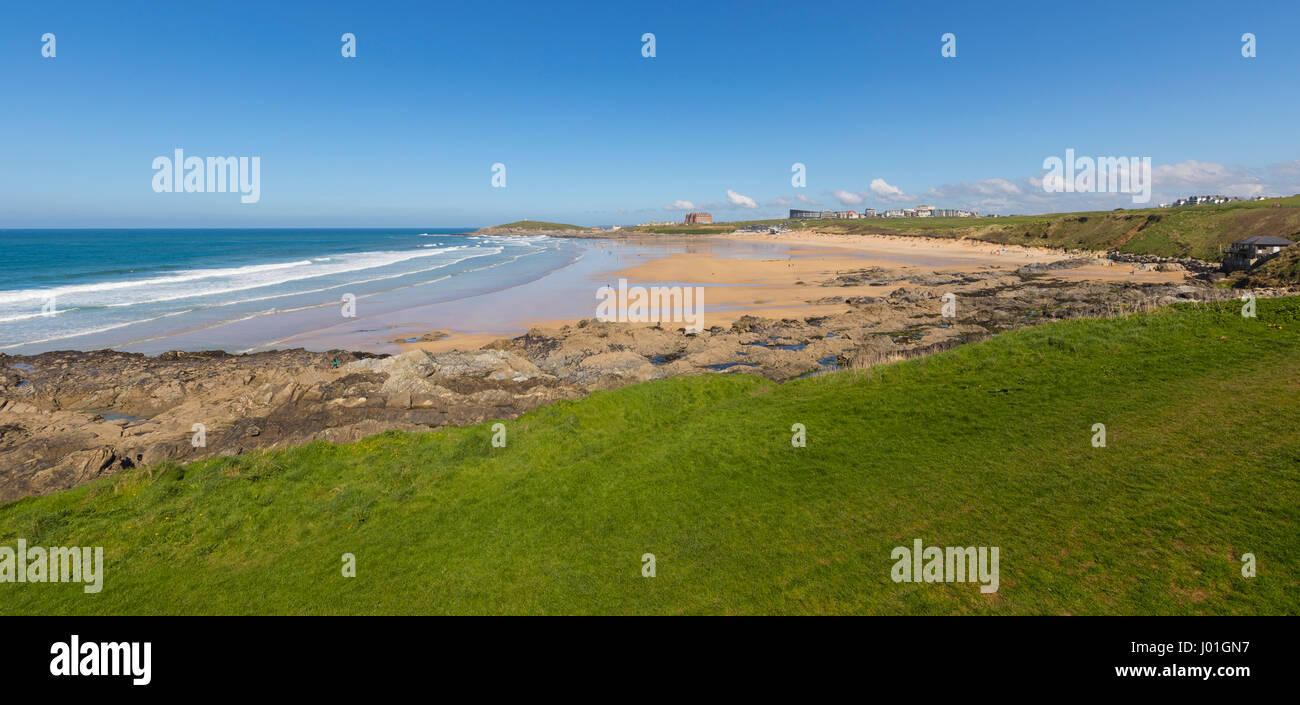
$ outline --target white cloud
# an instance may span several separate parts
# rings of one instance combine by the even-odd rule
[[[1156,165],[1151,170],[1151,203],[1134,204],[1131,193],[1049,193],[1043,190],[1046,171],[1016,179],[993,178],[934,187],[926,191],[926,198],[935,201],[937,206],[970,208],[985,213],[1052,213],[1123,208],[1148,207],[1189,195],[1220,194],[1245,198],[1261,195],[1287,195],[1300,191],[1300,161],[1282,162],[1258,168],[1250,168],[1186,159],[1180,163]]]
[[[1199,190],[1245,197],[1251,197],[1264,194],[1267,189],[1264,179],[1247,170],[1234,168],[1218,163],[1188,160],[1176,164],[1155,166],[1152,174],[1153,188],[1169,190]],[[1278,175],[1284,172],[1275,165],[1270,169]]]
[[[846,191],[841,189],[837,189],[832,192],[832,196],[838,200],[844,205],[849,206],[856,206],[862,204],[864,197],[862,194]]]
[[[1025,181],[1024,188],[1006,179],[994,177],[973,182],[961,182],[957,184],[946,184],[929,189],[926,193],[926,200],[933,202],[940,207],[961,207],[977,209],[996,210],[1005,208],[1028,190],[1042,193],[1042,180],[1031,177]]]
[[[906,193],[901,189],[888,183],[883,178],[875,178],[870,183],[869,187],[871,192],[880,198],[889,201],[905,201],[914,200],[914,198]]]
[[[753,199],[728,189],[726,192],[728,202],[734,206],[752,209],[759,207],[757,202]]]
[[[1187,160],[1176,164],[1155,166],[1153,170],[1153,180],[1161,185],[1204,186],[1223,184],[1238,177],[1230,168],[1222,164],[1192,160]]]
[[[954,186],[946,185],[930,189],[927,193],[930,197],[945,198],[968,196],[1011,196],[1023,193],[1021,188],[1009,180],[995,177],[973,182],[965,182]]]
[[[1295,179],[1300,179],[1300,160],[1295,160],[1290,162],[1285,162],[1268,166],[1268,170],[1278,177],[1289,177]]]
[[[855,192],[843,189],[826,192],[839,202],[852,207],[877,199],[884,205],[923,201],[939,208],[966,208],[985,214],[1031,214],[1142,208],[1196,194],[1222,194],[1247,198],[1255,196],[1281,196],[1300,193],[1300,159],[1259,166],[1246,167],[1194,160],[1186,160],[1178,163],[1154,165],[1152,169],[1151,203],[1135,204],[1130,193],[1047,193],[1043,189],[1044,170],[1018,177],[993,177],[935,186],[918,195],[910,194],[880,178],[872,179],[868,191]],[[697,203],[681,199],[661,209],[673,211],[744,209],[758,210],[760,206],[754,199],[728,189],[726,202]],[[794,202],[820,208],[823,203],[801,192],[788,197],[778,196],[764,205],[765,209],[784,208]]]

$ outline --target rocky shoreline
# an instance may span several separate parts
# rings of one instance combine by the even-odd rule
[[[87,352],[61,351],[29,356],[0,355],[0,502],[65,489],[123,469],[172,460],[183,462],[322,440],[345,443],[388,429],[420,431],[516,416],[548,403],[622,385],[685,374],[752,373],[780,382],[829,370],[858,368],[932,353],[1009,330],[1053,320],[1122,314],[1180,301],[1213,301],[1236,296],[1197,277],[1166,285],[1051,279],[1050,272],[1096,262],[1085,258],[1004,270],[918,274],[880,267],[838,273],[832,280],[809,285],[809,304],[844,304],[842,314],[776,320],[744,315],[732,325],[692,334],[683,329],[586,321],[556,329],[536,328],[517,338],[499,340],[473,352],[430,353],[418,350],[391,357],[356,352],[284,350],[247,354],[171,352],[155,357],[106,350]],[[865,285],[894,287],[882,296],[841,296],[836,288]],[[942,316],[943,294],[956,294],[956,317]],[[1261,297],[1289,294],[1287,290],[1255,291]]]
[[[1173,257],[1144,254],[1123,253],[1118,251],[1111,251],[1106,253],[1106,257],[1113,262],[1132,264],[1138,264],[1161,265],[1174,265],[1183,270],[1201,273],[1216,273],[1221,271],[1221,263],[1202,260],[1190,257]],[[1163,271],[1174,271],[1167,269]]]

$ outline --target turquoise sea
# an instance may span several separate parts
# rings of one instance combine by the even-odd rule
[[[0,353],[31,354],[50,350],[111,348],[149,353],[172,349],[223,349],[234,352],[266,346],[296,331],[327,327],[340,321],[346,294],[354,298],[358,310],[368,315],[480,296],[536,280],[579,259],[582,249],[570,241],[541,237],[500,237],[465,234],[468,228],[380,229],[156,229],[0,230]]]

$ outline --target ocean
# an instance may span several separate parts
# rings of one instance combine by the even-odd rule
[[[469,235],[464,228],[386,229],[0,229],[0,353],[29,354],[62,349],[86,350],[108,348],[152,354],[166,350],[220,349],[241,352],[269,347],[294,333],[325,328],[344,320],[345,294],[354,297],[356,313],[371,317],[420,305],[447,302],[511,288],[540,278],[581,258],[581,248],[563,239]]]

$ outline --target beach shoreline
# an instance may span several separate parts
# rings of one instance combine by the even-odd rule
[[[1060,277],[1139,282],[1177,281],[1178,274],[1111,266],[1099,253],[998,245],[963,239],[883,235],[842,235],[796,230],[773,235],[737,231],[702,235],[659,235],[606,231],[578,238],[566,231],[512,230],[493,235],[491,228],[473,232],[401,232],[390,246],[382,231],[354,231],[367,244],[356,248],[351,230],[331,231],[323,251],[308,259],[306,253],[317,247],[289,238],[286,252],[302,260],[232,260],[239,267],[222,269],[202,260],[192,272],[126,275],[126,280],[64,286],[74,294],[59,298],[57,318],[32,315],[39,299],[16,311],[46,335],[13,336],[0,352],[30,354],[59,349],[110,349],[155,355],[172,350],[219,350],[236,353],[302,348],[315,351],[344,349],[391,355],[415,348],[431,351],[471,350],[536,328],[569,324],[596,315],[597,290],[625,278],[631,285],[702,286],[709,321],[726,324],[746,314],[786,317],[832,314],[838,310],[810,300],[807,284],[846,269],[868,266],[901,267],[907,272],[1001,269],[1067,257],[1091,257],[1096,265],[1063,272]],[[340,280],[311,271],[351,266],[353,273]],[[243,233],[231,235],[233,250],[257,238]],[[386,266],[375,269],[366,258],[397,262],[398,272]],[[202,283],[202,287],[170,283],[178,275]],[[85,316],[107,316],[105,323],[79,323]],[[43,292],[30,286],[17,294],[31,298]],[[888,293],[864,287],[856,295]],[[330,254],[339,247],[363,252]],[[162,288],[155,291],[145,285],[157,280]]]
[[[1060,251],[987,252],[959,242],[938,249],[902,241],[862,241],[859,247],[829,246],[819,238],[785,244],[723,237],[637,245],[589,243],[585,256],[536,280],[475,297],[478,309],[457,301],[397,312],[391,328],[363,319],[361,337],[316,336],[312,349],[290,336],[282,348],[237,355],[224,352],[169,352],[154,356],[113,350],[48,352],[34,355],[0,355],[0,462],[17,469],[0,483],[0,500],[60,490],[130,467],[297,445],[316,440],[345,443],[389,429],[421,431],[517,416],[540,406],[630,384],[693,374],[757,374],[776,382],[928,355],[1010,331],[1055,320],[1122,315],[1179,302],[1212,302],[1235,298],[1235,293],[1183,272],[1114,264],[1095,255],[1062,259]],[[638,285],[677,284],[702,287],[706,298],[701,331],[676,322],[601,322],[594,319],[597,288],[623,279]],[[392,331],[405,329],[411,338],[393,342]],[[556,309],[577,315],[549,317],[537,314]],[[458,326],[450,316],[456,308],[468,325]],[[1256,291],[1261,298],[1289,292]],[[199,428],[205,443],[192,441]]]
[[[746,315],[775,318],[834,315],[843,311],[843,305],[817,304],[809,282],[834,276],[839,271],[875,266],[899,268],[906,273],[935,272],[1011,271],[1027,264],[1046,263],[1073,258],[1090,258],[1093,263],[1048,274],[1065,279],[1144,283],[1171,283],[1184,281],[1186,272],[1148,270],[1112,263],[1100,252],[998,245],[965,239],[880,235],[843,235],[794,230],[776,236],[739,232],[705,235],[632,235],[602,238],[613,246],[650,244],[683,251],[672,251],[590,277],[587,314],[514,321],[494,332],[440,328],[439,340],[416,340],[396,344],[400,351],[416,349],[434,352],[474,350],[499,339],[517,336],[535,328],[554,329],[595,317],[595,289],[624,278],[632,285],[703,286],[709,325],[728,325]],[[843,291],[848,296],[878,296],[888,294],[892,287],[858,286]],[[731,251],[721,243],[757,244],[769,249],[767,256],[747,250]]]

